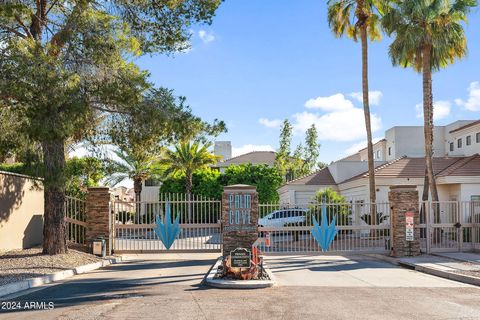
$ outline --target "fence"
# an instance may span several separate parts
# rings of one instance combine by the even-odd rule
[[[480,250],[480,201],[443,201],[441,202],[423,202],[420,206],[420,226],[421,248],[426,252],[459,251]]]
[[[351,203],[327,203],[304,205],[299,206],[295,205],[261,204],[260,209],[259,230],[260,236],[270,235],[270,247],[263,243],[259,247],[263,253],[321,253],[322,250],[311,234],[314,218],[320,225],[322,222],[321,213],[324,206],[329,224],[336,215],[336,227],[338,231],[337,235],[329,248],[329,252],[386,252],[390,250],[390,207],[388,203],[378,203],[373,205],[359,201]]]
[[[65,200],[66,229],[67,241],[71,244],[86,245],[86,204],[85,200],[67,196]]]
[[[172,217],[179,217],[181,231],[169,251],[220,251],[222,242],[220,225],[221,213],[221,201],[209,199],[201,196],[193,195],[189,196],[181,194],[161,194],[159,200],[153,201],[127,202],[116,200],[112,203],[113,224],[115,240],[113,246],[115,252],[151,252],[167,250],[154,232],[156,215],[163,220],[168,207]]]

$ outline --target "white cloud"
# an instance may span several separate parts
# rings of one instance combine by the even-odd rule
[[[339,93],[333,95],[325,97],[318,97],[314,99],[310,99],[305,103],[305,107],[309,109],[320,109],[324,111],[334,111],[345,110],[353,108],[353,104],[350,100],[346,99],[344,95]]]
[[[459,106],[461,106],[470,111],[480,111],[480,84],[478,81],[470,83],[468,90],[469,92],[469,96],[467,100],[468,101],[465,101],[461,99],[455,99],[455,103]]]
[[[207,31],[202,29],[202,30],[197,31],[200,38],[203,42],[203,43],[207,44],[215,40],[215,37],[213,33],[211,32],[207,32]]]
[[[380,91],[369,91],[369,101],[370,105],[377,106],[380,104],[380,101],[383,95],[384,94]],[[362,92],[354,92],[350,94],[351,97],[362,103],[363,103],[363,96]]]
[[[258,122],[266,127],[271,128],[275,128],[280,126],[282,122],[282,120],[276,119],[270,120],[266,118],[260,118]]]
[[[351,108],[339,111],[330,112],[325,114],[318,114],[305,111],[293,115],[294,120],[293,127],[296,133],[303,133],[314,123],[318,132],[319,139],[323,140],[344,141],[353,141],[365,138],[366,137],[364,117],[363,109],[351,107]],[[375,132],[381,128],[381,118],[375,114],[371,114],[371,122],[372,132]]]
[[[350,155],[358,152],[358,151],[367,147],[367,140],[362,140],[364,141],[361,141],[352,145],[352,146],[345,150],[345,154],[348,155]],[[373,144],[374,144],[382,139],[377,137],[372,139]]]
[[[274,148],[270,145],[260,145],[246,144],[248,145],[244,145],[241,147],[233,147],[232,150],[232,155],[233,157],[247,153],[254,151],[275,151]]]
[[[451,111],[451,103],[448,101],[435,101],[434,104],[434,108],[433,119],[434,121],[441,120],[449,116]],[[417,118],[423,118],[423,104],[420,103],[415,106],[417,114]]]

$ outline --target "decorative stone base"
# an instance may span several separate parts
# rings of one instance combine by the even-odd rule
[[[264,269],[268,276],[270,280],[230,280],[215,278],[215,275],[217,275],[219,266],[222,264],[223,257],[219,257],[207,276],[206,281],[205,279],[207,285],[218,288],[239,289],[253,289],[266,288],[271,287],[275,285],[275,280],[273,275],[266,265],[264,265]]]

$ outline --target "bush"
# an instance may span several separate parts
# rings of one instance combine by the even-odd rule
[[[234,184],[246,184],[256,186],[259,194],[259,203],[278,202],[279,199],[277,191],[282,182],[281,176],[277,169],[266,165],[258,165],[246,164],[244,165],[230,165],[222,175],[218,170],[208,169],[195,171],[192,177],[193,186],[192,189],[193,194],[200,195],[213,199],[221,199],[224,186]],[[185,193],[185,175],[181,174],[169,178],[164,181],[160,189],[160,193]]]

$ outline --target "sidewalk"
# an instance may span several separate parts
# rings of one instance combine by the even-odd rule
[[[398,259],[399,264],[408,267],[412,268],[418,271],[461,282],[480,286],[480,254],[476,253],[465,253],[460,252],[456,253],[436,253],[433,255],[423,255],[415,257],[402,258]]]

